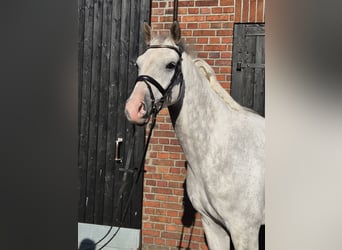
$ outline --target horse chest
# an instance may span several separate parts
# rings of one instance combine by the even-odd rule
[[[187,177],[186,181],[187,185],[187,190],[189,198],[193,206],[196,210],[202,214],[206,214],[219,220],[222,219],[218,212],[217,213],[219,204],[217,201],[216,196],[208,186],[208,182],[201,177],[204,177],[200,175],[197,171],[192,169],[191,166],[188,166]]]

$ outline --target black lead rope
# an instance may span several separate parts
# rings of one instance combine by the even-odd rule
[[[114,234],[113,234],[109,240],[101,246],[98,250],[102,249],[110,243],[118,233],[122,226],[128,211],[128,208],[133,196],[136,187],[139,179],[143,171],[145,160],[146,155],[149,144],[156,121],[157,112],[152,113],[152,118],[150,126],[150,130],[145,144],[142,158],[134,180],[132,188],[128,197],[127,203],[126,205],[118,227]],[[78,250],[88,250],[93,249],[109,235],[113,228],[113,224],[104,236],[98,241],[95,244],[91,246],[80,249]],[[127,156],[126,167],[128,167],[130,163],[132,155],[133,149],[133,145],[129,150]],[[135,136],[135,130],[134,128],[133,139]]]

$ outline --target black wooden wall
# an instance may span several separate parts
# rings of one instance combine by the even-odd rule
[[[142,28],[143,21],[149,22],[150,16],[150,0],[78,0],[79,10],[79,159],[78,163],[79,171],[79,222],[107,225],[118,225],[132,185],[133,178],[131,173],[122,171],[126,161],[125,157],[132,142],[133,126],[128,123],[124,116],[124,107],[128,94],[132,90],[137,73],[134,64],[137,57],[144,50],[144,42]],[[134,194],[124,226],[134,228],[141,228],[142,194],[142,180],[141,178]],[[136,128],[133,158],[130,169],[137,167],[137,162],[140,160],[144,142],[144,128]],[[116,142],[120,137],[123,141],[118,149],[123,161],[115,161]]]
[[[249,23],[247,24],[235,24],[234,27],[233,53],[232,64],[232,81],[231,94],[234,99],[242,105],[250,108],[256,111],[263,116],[265,115],[265,38],[265,29],[264,24],[253,24]]]

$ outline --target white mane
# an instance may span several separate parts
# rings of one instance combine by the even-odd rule
[[[233,109],[239,111],[243,109],[227,92],[220,84],[217,80],[215,73],[211,67],[204,60],[198,58],[194,59],[193,60],[193,61],[204,77],[208,79],[210,86],[215,93],[220,97]]]

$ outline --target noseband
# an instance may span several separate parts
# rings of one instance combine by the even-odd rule
[[[147,75],[141,75],[137,77],[135,84],[140,81],[143,81],[146,85],[149,91],[151,97],[152,103],[152,114],[156,116],[162,108],[166,98],[169,93],[174,86],[179,83],[181,88],[182,87],[183,79],[183,75],[181,69],[182,54],[180,50],[176,47],[167,45],[152,45],[148,47],[148,49],[165,48],[171,49],[175,51],[176,51],[179,56],[179,59],[175,67],[175,71],[173,77],[172,77],[170,82],[166,88],[164,89],[159,82],[152,77]],[[156,87],[161,94],[162,98],[156,102],[152,89],[150,84],[151,84]]]

